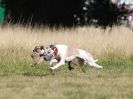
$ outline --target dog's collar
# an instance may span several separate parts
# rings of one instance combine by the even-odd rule
[[[52,50],[54,51],[54,56],[57,56],[58,54],[58,49],[56,47]]]

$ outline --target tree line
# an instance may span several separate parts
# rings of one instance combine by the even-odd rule
[[[91,25],[91,24],[103,26],[112,26],[112,25],[117,23],[117,18],[120,14],[120,13],[116,6],[108,0],[3,0],[1,1],[3,6],[6,9],[5,14],[5,21],[15,23],[29,23],[33,25],[36,24],[46,24],[52,26],[56,25],[60,26],[61,25],[66,26],[85,25]]]

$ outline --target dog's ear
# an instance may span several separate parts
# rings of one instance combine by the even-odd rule
[[[33,53],[34,52],[37,50],[33,49]]]
[[[55,45],[51,44],[50,47],[52,49],[56,48],[55,47]]]
[[[37,46],[33,47],[35,48],[39,47]]]
[[[36,52],[37,46],[35,46],[33,50],[33,52]]]
[[[40,49],[43,50],[44,48],[44,46],[40,46]]]

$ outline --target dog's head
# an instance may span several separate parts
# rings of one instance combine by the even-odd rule
[[[42,46],[35,46],[33,50],[33,52],[40,53],[38,54],[43,54],[44,52],[45,47],[41,45]]]
[[[55,52],[57,53],[58,51],[56,47],[54,46],[56,45],[50,45],[49,47],[45,48],[44,52],[44,56],[52,56],[56,53]],[[55,50],[56,48],[56,52]]]
[[[36,52],[40,54],[41,57],[42,55],[45,60],[49,60],[50,61],[52,57],[53,59],[53,56],[57,56],[54,54],[57,54],[58,51],[56,47],[54,46],[56,45],[51,45],[47,46],[43,47],[45,46],[36,46],[33,51],[34,52]],[[55,51],[55,49],[56,49],[56,50]]]
[[[52,48],[48,47],[46,48],[45,48],[43,56],[46,60],[51,60],[51,59],[53,56],[53,52],[54,52]]]
[[[50,47],[49,46],[45,46],[39,45],[41,46],[35,46],[33,50],[33,53],[37,53],[41,55],[42,54],[43,54],[48,51]]]
[[[51,50],[50,46],[44,46],[40,45],[42,46],[35,46],[31,55],[32,59],[36,59],[37,57],[37,60],[40,56],[40,58],[43,57],[47,62],[47,60],[51,60],[52,56],[53,56],[52,53],[52,48]]]

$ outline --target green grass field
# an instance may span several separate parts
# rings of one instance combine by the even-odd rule
[[[41,29],[37,29],[25,28],[14,26],[16,27],[10,27],[0,28],[0,99],[132,99],[133,97],[133,53],[133,43],[131,42],[133,38],[133,32],[129,29],[124,27],[116,28],[114,27],[111,32],[109,29],[103,30],[99,28],[89,27],[84,27],[76,29],[63,29],[57,30],[55,29],[51,30],[47,28]],[[102,65],[104,69],[99,69],[93,68],[89,66],[85,66],[86,73],[82,72],[79,67],[73,66],[75,69],[69,72],[67,64],[57,69],[55,75],[52,75],[49,70],[49,66],[48,62],[43,62],[45,63],[41,65],[36,67],[31,67],[30,64],[34,62],[32,60],[30,57],[31,52],[35,45],[42,44],[46,45],[53,43],[63,43],[68,45],[85,49],[93,54],[94,57],[99,59],[98,64]]]

